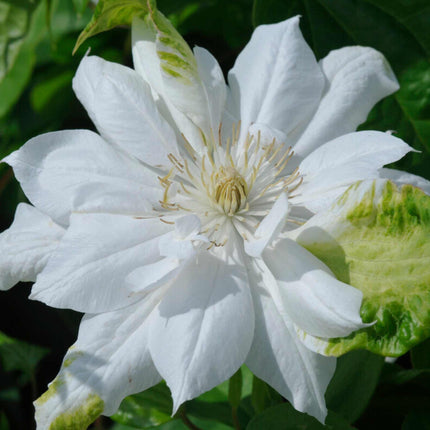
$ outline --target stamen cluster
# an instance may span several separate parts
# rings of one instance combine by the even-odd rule
[[[163,211],[161,216],[165,216],[174,211],[184,211],[197,214],[201,220],[206,232],[214,233],[230,220],[244,238],[254,231],[263,217],[267,214],[281,193],[286,192],[290,194],[300,186],[302,179],[297,169],[289,173],[285,173],[287,164],[293,155],[293,151],[283,143],[279,143],[274,139],[270,142],[263,142],[260,131],[255,135],[248,134],[243,142],[239,142],[240,124],[233,127],[232,135],[223,142],[220,129],[217,141],[208,142],[204,140],[206,150],[205,154],[197,154],[188,142],[185,142],[186,154],[179,159],[172,154],[168,155],[172,166],[166,176],[158,178],[164,189],[164,197],[160,204]],[[217,238],[222,242],[225,238]]]

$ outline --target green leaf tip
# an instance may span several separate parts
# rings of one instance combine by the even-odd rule
[[[149,12],[156,9],[156,0],[100,0],[95,9],[92,19],[81,33],[78,38],[73,51],[73,55],[87,39],[97,34],[121,25],[131,25],[133,18],[138,17],[144,18]]]
[[[375,181],[369,184],[362,182],[352,185],[330,210],[299,230],[296,240],[326,264],[340,280],[361,290],[363,294],[361,317],[365,323],[375,322],[372,326],[357,331],[344,338],[320,339],[302,333],[303,340],[320,352],[328,355],[339,356],[351,350],[365,349],[384,356],[400,356],[430,336],[430,197],[421,190],[410,185],[404,185],[400,189],[390,181]]]

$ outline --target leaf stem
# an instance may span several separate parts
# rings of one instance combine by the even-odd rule
[[[185,425],[189,428],[193,430],[202,430],[189,420],[189,419],[185,413],[181,413],[180,416],[181,419]]]
[[[234,428],[237,430],[241,430],[240,422],[239,421],[237,411],[238,410],[237,407],[232,407],[232,417]]]

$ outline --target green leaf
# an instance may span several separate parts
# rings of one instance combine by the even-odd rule
[[[21,49],[13,67],[5,77],[0,84],[0,117],[4,116],[18,99],[22,91],[29,80],[35,63],[35,58],[33,50],[30,47]]]
[[[254,375],[253,382],[253,387],[251,397],[252,406],[257,413],[260,413],[266,409],[266,407],[269,403],[269,397],[268,388],[267,384],[263,381],[255,376]]]
[[[161,383],[151,388],[136,395],[129,396],[123,400],[116,414],[110,417],[115,421],[128,426],[139,428],[146,428],[160,425],[171,420],[172,402],[170,392],[165,383]]]
[[[430,4],[428,0],[293,0],[254,0],[254,21],[255,25],[281,21],[297,14],[301,15],[301,28],[306,39],[318,59],[323,58],[332,50],[352,45],[370,46],[382,52],[387,58],[398,78],[401,87],[399,92],[377,104],[370,114],[368,119],[359,129],[394,130],[396,135],[424,153],[412,154],[396,163],[395,167],[423,176],[430,179],[430,123],[429,76],[430,34],[428,27],[430,12]]]
[[[382,131],[393,130],[395,134],[422,152],[412,154],[394,164],[395,167],[429,178],[430,148],[430,62],[422,61],[409,67],[399,78],[400,90],[396,93],[378,104],[372,111],[367,120],[359,129],[373,129]]]
[[[412,382],[416,384],[424,385],[429,388],[430,378],[430,369],[408,369],[406,370],[402,368],[398,369],[395,367],[389,372],[385,371],[385,374],[382,379],[382,382],[389,384],[398,386]]]
[[[414,368],[419,369],[426,369],[430,371],[430,339],[427,339],[426,341],[414,347],[411,352],[411,360]]]
[[[411,123],[417,137],[424,148],[430,153],[430,63],[427,61],[421,61],[411,67],[402,74],[400,81],[401,89],[395,96],[397,101],[405,116]]]
[[[266,409],[267,407],[275,405],[283,401],[281,395],[273,389],[267,384],[263,381],[255,376],[253,378],[251,401],[252,405],[256,413],[260,413]]]
[[[28,0],[14,1],[0,0],[0,82],[14,65],[22,46],[28,33],[30,26],[31,16],[39,2]]]
[[[238,371],[230,380],[226,381],[195,399],[189,401],[184,405],[183,412],[193,419],[200,419],[217,421],[229,426],[233,426],[233,420],[238,420],[242,424],[246,424],[249,420],[249,415],[255,413],[250,406],[251,414],[248,413],[245,403],[245,397],[251,395],[253,375],[246,366],[242,366],[240,370],[240,377]]]
[[[224,424],[219,422],[193,418],[191,420],[198,428],[206,430],[232,430],[233,427]],[[190,428],[185,426],[184,425],[183,430],[189,429]],[[171,430],[169,429],[162,429],[165,430]]]
[[[158,0],[159,8],[172,22],[180,31],[184,35],[192,35],[197,33],[204,38],[206,46],[222,64],[227,62],[230,67],[238,52],[231,52],[237,50],[244,46],[248,41],[252,31],[252,0],[216,0],[214,1],[188,0],[189,5],[180,10],[180,3],[187,3],[187,0],[181,0],[181,2],[173,0]],[[174,3],[177,8],[169,7],[169,3]]]
[[[328,387],[325,395],[326,399],[327,407],[341,416],[351,423],[355,421],[362,413],[368,404],[378,383],[379,378],[384,362],[384,358],[373,354],[367,351],[351,351],[338,359],[335,373]]]
[[[261,24],[264,24],[281,21],[285,17],[290,17],[302,11],[303,11],[302,1],[298,0],[289,1],[271,0],[254,0],[252,12],[252,22],[255,27]]]
[[[186,403],[184,407],[184,412],[189,415],[195,418],[220,422],[227,425],[232,425],[232,414],[231,405],[227,402],[203,402],[198,399],[194,399]]]
[[[394,68],[397,73],[405,69],[408,65],[413,64],[421,59],[425,58],[426,53],[414,36],[406,27],[393,16],[388,14],[382,9],[371,4],[364,0],[351,1],[339,0],[318,0],[318,3],[322,6],[338,25],[351,39],[356,44],[367,46],[371,46],[380,51],[385,55]],[[338,45],[329,48],[332,49],[341,47]],[[419,13],[418,7],[416,12]]]
[[[0,117],[4,116],[18,99],[21,94],[31,75],[35,62],[35,56],[34,49],[37,44],[45,34],[45,13],[44,4],[41,2],[34,12],[26,25],[25,37],[22,37],[19,41],[19,48],[15,52],[14,62],[7,62],[7,66],[3,69],[5,73],[0,81]]]
[[[57,108],[55,101],[62,96],[59,94],[66,92],[71,87],[72,79],[74,75],[73,71],[67,70],[54,76],[50,76],[34,86],[30,94],[31,105],[36,112],[42,112],[50,106]]]
[[[306,224],[291,234],[296,240],[331,268],[338,279],[360,289],[363,293],[361,316],[364,322],[370,323],[375,322],[372,326],[359,330],[344,338],[320,339],[302,333],[303,340],[308,346],[328,355],[338,356],[355,349],[366,349],[385,356],[400,356],[430,336],[430,198],[420,189],[407,185],[399,189],[390,181],[359,182],[348,189],[328,211],[316,215]]]
[[[148,14],[149,8],[156,9],[155,0],[100,0],[97,5],[92,19],[80,35],[77,41],[73,52],[75,53],[85,40],[97,34],[111,29],[120,25],[130,25],[134,17],[139,16],[143,18]]]
[[[210,402],[223,402],[227,401],[228,397],[229,385],[229,381],[224,381],[223,383],[198,397],[199,401]]]
[[[26,382],[33,377],[37,366],[41,359],[48,353],[47,349],[12,338],[0,332],[0,360],[5,371],[19,371],[24,374],[25,378],[22,382]]]
[[[304,413],[297,412],[289,403],[283,403],[278,405],[268,408],[251,420],[246,429],[249,430],[274,429],[279,430],[321,430],[325,429],[342,430],[347,430],[352,429],[348,423],[336,414],[330,411],[327,417],[325,426],[312,417]]]
[[[430,430],[430,413],[428,410],[424,411],[412,411],[406,416],[405,420],[402,425],[401,430]]]
[[[239,405],[241,400],[242,392],[242,381],[243,383],[241,369],[240,369],[230,378],[229,383],[229,387],[228,400],[229,402],[233,408],[237,408]]]
[[[305,36],[319,58],[326,55],[331,50],[345,46],[355,44],[374,47],[385,54],[397,73],[409,65],[426,58],[429,37],[426,23],[429,8],[427,0],[422,0],[407,2],[400,0],[333,0],[298,0],[285,2],[284,0],[254,0],[254,24],[277,22],[297,14],[302,14],[302,26]]]
[[[8,421],[6,416],[2,411],[0,414],[0,430],[8,430],[10,429]]]
[[[0,391],[0,401],[3,402],[19,402],[20,400],[20,395],[19,390],[16,386],[12,388],[6,389]]]
[[[73,3],[76,10],[79,14],[82,14],[85,10],[87,7],[89,3],[89,0],[73,0]]]
[[[416,38],[417,42],[421,45],[428,55],[430,55],[430,34],[428,30],[428,25],[430,21],[430,5],[428,0],[411,0],[407,1],[401,0],[365,0],[369,3],[382,10],[396,19],[396,21],[402,24]]]

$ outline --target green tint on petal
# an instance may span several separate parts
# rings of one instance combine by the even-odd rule
[[[62,430],[66,429],[71,430],[79,430],[87,428],[103,411],[104,407],[104,402],[99,396],[92,394],[87,397],[84,404],[77,409],[66,412],[57,417],[50,425],[50,430]]]
[[[376,322],[370,327],[359,330],[344,338],[318,339],[302,333],[303,340],[319,352],[329,355],[339,356],[350,350],[365,349],[386,356],[400,356],[430,336],[430,198],[420,189],[407,185],[399,189],[390,181],[360,182],[350,187],[329,211],[317,215],[297,231],[296,240],[326,264],[340,280],[361,290],[363,294],[361,317],[365,323]]]
[[[166,17],[157,9],[155,0],[99,0],[92,19],[80,35],[76,43],[74,53],[81,46],[83,42],[92,36],[111,29],[120,25],[131,25],[133,18],[141,18],[146,25],[154,35],[157,45],[157,54],[160,59],[160,66],[164,72],[168,75],[181,80],[183,84],[192,85],[196,77],[198,77],[197,64],[193,54],[188,45]]]
[[[97,394],[90,394],[80,406],[62,413],[51,422],[49,428],[51,430],[62,430],[66,429],[71,430],[79,430],[87,428],[104,410],[104,402]],[[59,390],[65,383],[64,379],[60,376],[55,379],[49,386],[49,388],[40,398],[35,401],[36,408],[39,408],[52,398],[59,395]]]
[[[49,414],[49,430],[78,430],[85,429],[99,417],[104,409],[104,402],[98,394],[92,392],[82,398],[76,407],[65,407],[64,404],[68,395],[68,378],[69,376],[67,370],[74,361],[84,355],[83,351],[78,350],[71,346],[68,352],[68,358],[64,360],[60,374],[49,384],[48,390],[37,399],[34,403],[36,410],[36,420],[38,424],[45,423],[46,417]],[[60,403],[60,408],[57,407]]]
[[[192,85],[194,81],[198,76],[197,65],[196,61],[192,52],[188,45],[166,17],[154,7],[149,9],[149,14],[145,17],[145,22],[156,35],[157,50],[157,54],[160,60],[160,66],[166,74],[181,80],[184,85]]]
[[[80,35],[75,45],[74,52],[89,38],[97,34],[111,29],[120,25],[130,25],[132,21],[133,17],[143,17],[147,15],[149,8],[155,9],[155,0],[99,0],[91,20]]]

